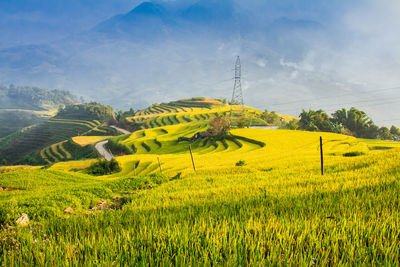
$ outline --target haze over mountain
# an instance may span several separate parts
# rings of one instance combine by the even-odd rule
[[[341,107],[355,106],[368,112],[376,122],[383,124],[396,123],[400,107],[396,102],[400,97],[400,89],[380,90],[400,86],[398,36],[395,31],[399,25],[400,4],[394,1],[342,1],[280,0],[266,1],[208,0],[192,1],[188,0],[141,2],[124,0],[108,1],[50,1],[24,0],[19,3],[0,3],[1,13],[0,26],[6,24],[11,27],[1,27],[0,34],[10,37],[0,43],[0,84],[24,84],[68,90],[76,94],[120,108],[142,108],[154,102],[163,102],[191,96],[230,97],[232,88],[233,65],[235,56],[240,55],[243,63],[244,79],[243,83],[246,104],[291,115],[298,115],[302,108],[322,108],[329,112]]]

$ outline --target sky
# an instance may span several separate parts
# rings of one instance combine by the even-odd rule
[[[400,124],[400,88],[400,51],[398,30],[400,25],[400,2],[393,0],[374,1],[370,0],[268,0],[202,0],[200,5],[211,8],[217,16],[232,7],[232,20],[225,24],[220,21],[192,20],[187,28],[181,27],[182,18],[179,12],[195,4],[196,0],[174,0],[156,2],[170,11],[162,19],[162,24],[151,20],[135,21],[142,31],[129,32],[117,37],[108,32],[106,36],[93,35],[93,29],[119,14],[126,15],[143,1],[137,0],[2,0],[0,6],[0,60],[7,62],[0,66],[0,84],[12,83],[70,90],[74,93],[124,109],[131,107],[140,108],[155,102],[164,102],[190,96],[229,97],[233,88],[232,71],[236,55],[241,55],[243,66],[243,85],[246,104],[262,109],[267,109],[290,115],[298,115],[302,108],[321,108],[329,112],[344,107],[356,106],[366,111],[379,125]],[[113,24],[112,33],[123,31],[120,27],[122,20],[117,16],[118,24]],[[46,45],[47,54],[37,47],[25,47],[34,44]]]

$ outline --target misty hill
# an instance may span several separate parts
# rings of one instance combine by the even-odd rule
[[[60,105],[64,106],[73,104],[77,103],[76,97],[70,93],[66,91],[60,90],[50,90],[42,88],[37,87],[25,86],[17,86],[11,85],[8,87],[4,86],[0,86],[0,109],[18,109],[40,111],[53,109],[57,109]]]
[[[0,139],[0,158],[5,160],[10,164],[20,163],[21,164],[45,164],[46,162],[40,155],[41,150],[50,145],[58,143],[79,135],[113,135],[114,131],[105,126],[105,123],[114,117],[113,109],[97,103],[90,103],[88,104],[79,104],[68,106],[60,110],[58,115],[45,122],[25,128],[15,133],[4,138]]]
[[[35,124],[43,122],[53,115],[55,111],[61,106],[70,105],[76,103],[76,97],[68,92],[60,90],[50,90],[36,87],[26,86],[17,86],[11,85],[8,87],[4,86],[0,86],[0,138],[4,137],[25,127]]]
[[[276,50],[281,48],[280,36],[288,27],[281,27],[282,31],[276,32],[270,29],[270,25],[278,26],[284,24],[296,25],[296,32],[290,42],[297,45],[296,51],[290,52],[297,55],[303,54],[304,40],[298,36],[299,32],[310,31],[309,24],[319,24],[311,19],[310,23],[298,23],[298,19],[288,18],[281,20],[282,16],[274,11],[274,7],[262,13],[266,20],[258,24],[259,16],[254,16],[250,10],[239,7],[231,0],[202,0],[194,2],[144,2],[126,13],[117,15],[96,25],[87,31],[56,42],[16,47],[0,50],[0,80],[7,82],[27,82],[54,87],[63,87],[100,102],[124,109],[134,106],[144,108],[154,102],[166,102],[187,97],[187,90],[195,90],[197,95],[209,95],[214,98],[230,96],[232,85],[228,83],[210,86],[210,84],[231,78],[234,73],[229,73],[232,68],[234,57],[239,53],[247,58],[247,70],[262,78],[259,65],[267,60],[271,66],[268,71],[289,72],[280,62],[281,56]],[[253,105],[254,100],[260,101],[259,97],[253,96],[264,91],[265,87],[252,88],[253,92],[246,100]],[[263,42],[268,39],[268,44],[258,45]],[[242,52],[242,45],[248,47]],[[199,83],[203,79],[207,84]]]

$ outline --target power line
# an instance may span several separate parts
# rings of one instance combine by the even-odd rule
[[[357,105],[357,107],[367,107],[380,105],[389,104],[394,104],[398,102],[399,99],[400,101],[400,97],[395,97],[397,98],[390,98],[391,101],[384,101],[384,100],[389,100],[389,99],[371,100],[358,101],[354,101],[350,103],[341,103],[325,106],[325,108],[330,107],[336,107],[340,105],[355,105],[359,103],[372,102],[379,101],[383,101],[385,102],[383,102],[373,103],[365,105]],[[287,109],[279,110],[280,112],[285,111],[293,111],[298,110],[294,108],[292,109]]]
[[[358,94],[361,92],[351,92],[353,93],[348,93],[339,95],[329,96],[325,96],[312,99],[313,100],[307,99],[299,100],[288,102],[281,103],[275,104],[270,104],[270,106],[276,106],[292,104],[304,102],[319,100],[328,98],[337,97],[347,96],[352,95]],[[400,85],[399,87],[395,87],[380,89],[364,91],[361,93],[365,93],[380,92],[387,91],[391,90],[400,89]]]

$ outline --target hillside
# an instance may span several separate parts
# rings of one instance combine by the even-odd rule
[[[29,264],[43,261],[45,255],[54,255],[45,262],[52,265],[70,264],[85,265],[98,261],[105,265],[211,265],[217,262],[223,265],[282,265],[305,264],[335,265],[357,261],[362,265],[395,265],[400,254],[397,237],[400,233],[396,225],[400,212],[398,205],[389,204],[399,202],[400,179],[400,142],[359,139],[351,136],[330,133],[252,128],[239,128],[241,120],[249,124],[268,124],[264,119],[280,117],[279,123],[291,123],[293,118],[245,107],[245,113],[240,113],[241,107],[233,105],[232,121],[235,127],[226,135],[219,135],[192,141],[188,138],[209,128],[215,118],[230,114],[232,107],[208,100],[190,99],[155,105],[141,111],[121,113],[120,118],[142,128],[132,133],[113,137],[101,134],[101,121],[77,120],[79,114],[87,119],[99,118],[107,113],[107,108],[94,105],[67,107],[47,123],[57,125],[41,131],[52,133],[49,137],[76,134],[77,127],[86,127],[86,135],[55,141],[35,153],[44,163],[53,164],[44,169],[36,169],[29,166],[4,167],[0,169],[0,225],[11,224],[24,212],[30,217],[30,227],[0,231],[0,261]],[[88,174],[93,163],[100,164],[92,145],[104,140],[109,140],[109,148],[115,155],[126,154],[115,158],[121,169],[109,175],[97,176]],[[325,174],[321,176],[319,143],[321,136],[323,141]],[[193,160],[189,151],[189,144],[193,154]]]
[[[51,90],[35,87],[31,87],[27,86],[23,87],[11,85],[8,87],[0,86],[0,138],[7,136],[25,127],[46,121],[50,117],[54,115],[59,107],[77,103],[76,97],[68,92],[59,90]]]
[[[74,104],[78,102],[75,96],[68,92],[60,90],[50,90],[36,87],[24,86],[25,87],[19,86],[10,85],[10,87],[0,86],[0,109],[17,109],[38,111],[45,110],[58,109],[59,106],[64,106]]]
[[[224,104],[218,100],[212,99],[208,99],[201,97],[184,99],[167,103],[155,104],[145,109],[137,111],[133,116],[129,115],[124,117],[127,123],[132,129],[136,130],[161,127],[162,126],[182,124],[192,122],[208,122],[209,120],[218,116],[230,114],[231,110],[231,106]],[[237,110],[241,110],[241,107],[234,106],[233,115],[233,124],[235,125],[242,121],[244,126],[266,126],[270,124],[261,118],[262,111],[249,107],[245,107],[245,114],[244,118],[242,112],[236,112]],[[283,121],[287,121],[289,117],[281,115],[279,115]]]
[[[31,228],[21,228],[17,231],[2,231],[4,252],[0,255],[2,262],[26,263],[41,262],[46,254],[54,255],[46,261],[54,266],[64,262],[84,265],[100,260],[102,264],[153,264],[160,265],[200,263],[206,265],[218,262],[224,265],[255,265],[261,262],[267,265],[292,264],[302,263],[306,264],[337,265],[358,260],[361,265],[372,263],[379,265],[396,263],[400,254],[397,237],[400,233],[396,223],[400,214],[398,206],[389,204],[399,200],[399,143],[361,139],[337,134],[282,130],[236,129],[231,134],[265,143],[265,147],[244,141],[241,147],[231,143],[207,150],[200,147],[193,149],[197,172],[193,170],[188,150],[156,155],[137,150],[137,154],[118,157],[123,171],[112,175],[99,177],[86,175],[84,171],[94,160],[57,163],[48,170],[22,170],[0,174],[0,185],[11,190],[2,192],[0,196],[1,223],[13,220],[23,212],[29,215]],[[145,130],[146,136],[180,135],[193,130],[194,124],[188,123],[180,126],[173,125]],[[320,134],[323,138],[326,160],[326,174],[322,177],[320,172],[318,144]],[[128,137],[134,142],[142,140],[144,135],[137,132]],[[235,166],[241,159],[245,166]],[[158,156],[163,174],[159,173]],[[12,195],[14,203],[10,206],[9,199]],[[72,213],[63,212],[71,206]]]
[[[75,136],[82,135],[115,135],[116,131],[104,125],[108,120],[114,117],[114,115],[111,107],[106,107],[96,103],[91,103],[87,104],[83,104],[68,106],[60,110],[56,116],[43,123],[38,124],[24,129],[0,140],[0,158],[4,159],[10,164],[44,164],[55,161],[72,159],[77,158],[64,153],[61,147],[59,153],[53,151],[53,155],[47,147],[55,145],[60,142],[66,141]],[[83,157],[87,156],[98,157],[92,148],[92,152],[80,153]],[[66,144],[74,145],[68,142]]]

